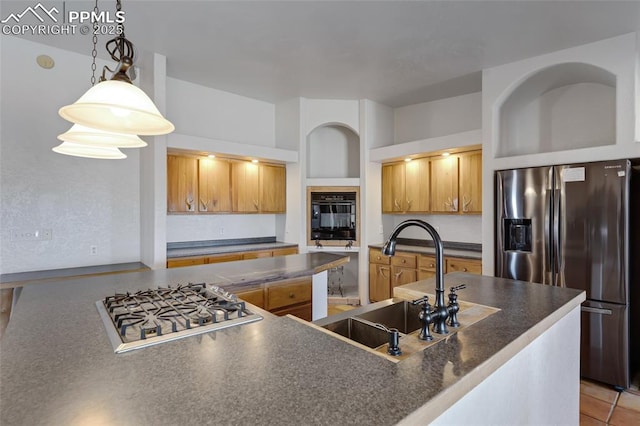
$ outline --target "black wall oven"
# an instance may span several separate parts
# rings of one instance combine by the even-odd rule
[[[355,241],[357,238],[357,216],[356,212],[357,204],[357,197],[356,192],[311,192],[311,210],[310,214],[311,228],[310,240],[340,240]]]

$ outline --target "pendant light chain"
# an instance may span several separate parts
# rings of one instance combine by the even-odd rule
[[[98,25],[97,18],[99,14],[98,4],[98,0],[95,1],[94,12],[95,14],[93,22],[93,38],[92,63],[91,68],[92,70],[91,85],[94,86],[96,81],[96,75],[95,77],[96,71],[97,43],[98,39],[97,37],[98,29]]]

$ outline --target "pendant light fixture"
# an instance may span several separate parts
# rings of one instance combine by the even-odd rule
[[[59,115],[65,119],[79,125],[106,132],[133,135],[162,135],[174,131],[174,125],[162,116],[153,102],[142,90],[132,84],[129,73],[133,66],[135,53],[133,44],[125,38],[123,23],[117,23],[117,37],[107,42],[106,48],[112,59],[118,63],[116,69],[112,70],[105,66],[99,83],[93,86],[73,104],[60,108]],[[121,0],[116,0],[117,16],[121,14]],[[107,80],[105,74],[107,70],[112,73],[111,79]],[[94,53],[96,41],[94,36]]]

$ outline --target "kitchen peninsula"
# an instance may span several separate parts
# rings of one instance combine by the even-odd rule
[[[556,423],[578,423],[579,307],[585,296],[579,291],[460,273],[445,275],[446,287],[464,282],[468,285],[459,298],[500,309],[497,313],[396,364],[288,317],[278,317],[252,306],[264,319],[260,321],[118,354],[114,353],[94,303],[115,293],[188,282],[210,282],[237,291],[245,285],[254,285],[260,280],[316,274],[342,261],[342,256],[318,253],[79,279],[24,287],[0,347],[0,422],[4,425],[34,425],[107,424],[128,425],[223,424],[423,424],[453,419],[449,416],[461,404],[459,423],[489,423],[497,411],[512,412],[513,397],[525,403],[512,423],[546,423],[552,414]],[[431,292],[434,284],[429,279],[401,287],[407,294]],[[490,402],[468,413],[464,406],[473,403],[480,389]],[[494,381],[506,368],[512,383]],[[534,377],[537,384],[527,388],[521,378]],[[524,368],[513,374],[513,364],[525,362]],[[546,355],[555,356],[561,349],[565,352],[552,362]],[[277,268],[271,262],[284,262]]]

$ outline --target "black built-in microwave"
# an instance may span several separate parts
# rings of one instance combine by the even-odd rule
[[[356,192],[311,192],[311,240],[341,240],[356,241]]]

